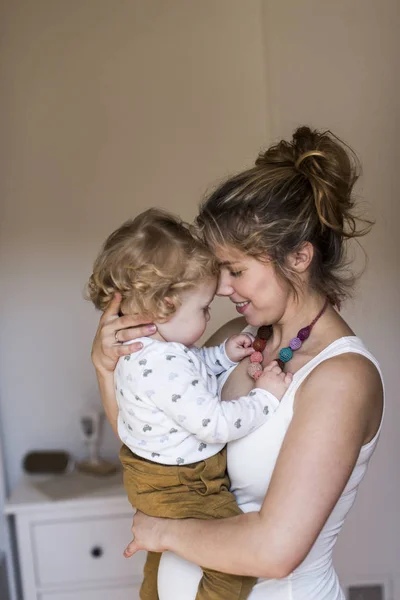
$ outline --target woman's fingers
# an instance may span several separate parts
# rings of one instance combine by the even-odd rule
[[[123,345],[121,344],[115,345],[113,349],[117,358],[135,353],[143,348],[143,344],[140,342],[134,342],[134,343],[127,345]]]
[[[119,328],[117,329],[113,328],[115,339],[115,331],[117,331],[117,337],[119,343],[126,342],[140,337],[144,337],[152,335],[156,332],[156,326],[152,324],[145,324],[147,325],[134,326],[130,325],[129,328]],[[122,324],[123,317],[118,321],[122,322],[117,324]],[[117,325],[116,321],[113,325]]]
[[[140,350],[143,344],[138,343],[134,343],[124,346],[124,342],[132,341],[138,338],[152,335],[157,331],[156,326],[142,318],[138,318],[128,315],[120,316],[121,294],[116,293],[101,317],[92,348],[92,360],[97,370],[105,370],[109,372],[113,371],[119,358]]]
[[[159,518],[149,516],[137,510],[133,518],[132,529],[133,540],[128,545],[123,554],[128,558],[139,550],[144,550],[158,552],[163,552],[166,548],[162,541],[163,532],[164,532],[170,520]]]
[[[112,331],[138,327],[139,326],[147,325],[151,323],[149,320],[143,318],[135,317],[128,315],[119,316],[121,304],[121,293],[116,293],[106,309],[101,316],[100,323],[104,328],[110,326]],[[138,336],[133,335],[131,339]]]
[[[121,300],[121,294],[117,292],[113,297],[109,304],[103,313],[102,318],[101,316],[100,322],[107,322],[111,319],[118,318],[120,308]]]
[[[107,308],[104,312],[100,320],[100,333],[102,340],[103,349],[109,350],[110,345],[119,344],[142,337],[154,334],[156,331],[156,326],[149,321],[145,319],[128,315],[119,316],[121,301],[121,293],[116,293]]]
[[[140,318],[129,315],[124,315],[117,318],[114,322],[118,325],[118,329],[136,328],[136,327],[150,324],[151,322],[143,318]]]
[[[139,549],[134,539],[128,544],[128,545],[125,549],[123,554],[125,558],[129,558],[135,554]]]

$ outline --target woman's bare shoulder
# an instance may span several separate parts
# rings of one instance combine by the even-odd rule
[[[365,391],[371,391],[376,392],[381,389],[381,378],[377,368],[371,360],[361,354],[355,353],[345,353],[327,359],[322,362],[316,367],[312,371],[305,382],[305,386],[318,385],[329,385],[330,387],[345,388],[360,392]]]
[[[214,346],[219,344],[232,335],[240,333],[247,325],[246,321],[243,317],[239,317],[229,321],[223,325],[205,342],[204,346]]]
[[[330,401],[335,397],[335,403],[338,409],[346,413],[349,419],[362,412],[365,419],[365,430],[364,444],[373,438],[380,425],[383,407],[383,389],[381,377],[376,367],[369,359],[362,355],[354,353],[346,353],[328,359],[319,364],[310,374],[299,390],[297,406],[301,406],[302,402],[324,404],[324,398]]]

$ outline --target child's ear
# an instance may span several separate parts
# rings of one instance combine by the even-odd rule
[[[175,313],[177,306],[177,304],[176,299],[168,296],[164,297],[163,301],[164,309],[166,312],[166,314],[170,315],[170,316]]]
[[[174,307],[175,305],[172,299],[173,298],[171,298],[167,296],[163,300],[166,305],[170,307]]]

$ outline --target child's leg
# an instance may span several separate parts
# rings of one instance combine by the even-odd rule
[[[229,574],[223,573],[209,569],[203,569],[203,576],[200,582],[196,598],[196,600],[246,600],[255,584],[257,582],[257,578]],[[220,507],[211,506],[212,514],[212,518],[227,518],[242,514],[232,494],[232,501]]]
[[[226,518],[242,514],[233,495],[229,490],[229,479],[226,473],[226,451],[194,464],[183,466],[167,466],[149,462],[131,453],[129,449],[123,448],[120,453],[121,462],[124,466],[124,484],[132,506],[151,516],[174,518],[196,518],[205,519]],[[229,575],[206,569],[200,583],[196,600],[245,600],[256,582],[255,578]],[[145,570],[145,577],[141,590],[152,590],[154,586],[154,567]],[[157,596],[141,596],[141,600],[157,600]]]
[[[144,568],[144,578],[140,590],[139,594],[140,600],[159,600],[158,591],[157,581],[158,577],[158,570],[161,557],[163,553],[148,552],[146,562]]]
[[[203,570],[203,576],[200,582],[196,598],[196,600],[235,600],[246,600],[249,596],[257,580],[256,578],[246,577],[224,574],[216,571],[208,570]]]
[[[169,516],[160,511],[159,503],[163,504],[163,498],[168,494],[169,486],[180,485],[176,475],[178,467],[167,467],[146,461],[135,455],[124,445],[120,452],[120,459],[124,469],[124,483],[128,498],[133,507],[153,516]],[[159,563],[162,553],[148,552],[143,574],[143,579],[139,594],[140,600],[159,600],[157,583]]]
[[[232,517],[242,514],[237,504],[234,496],[229,490],[230,483],[226,470],[226,448],[225,450],[195,465],[183,466],[179,468],[179,476],[181,483],[188,487],[188,491],[184,496],[186,507],[186,517],[205,519],[226,518]],[[200,582],[196,600],[246,600],[257,580],[256,578],[221,573],[210,569],[203,569],[203,576]]]

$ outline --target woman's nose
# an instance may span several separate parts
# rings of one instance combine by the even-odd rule
[[[218,285],[216,293],[216,295],[221,296],[230,296],[232,295],[234,291],[229,281],[229,277],[225,273],[221,273],[219,278]]]

